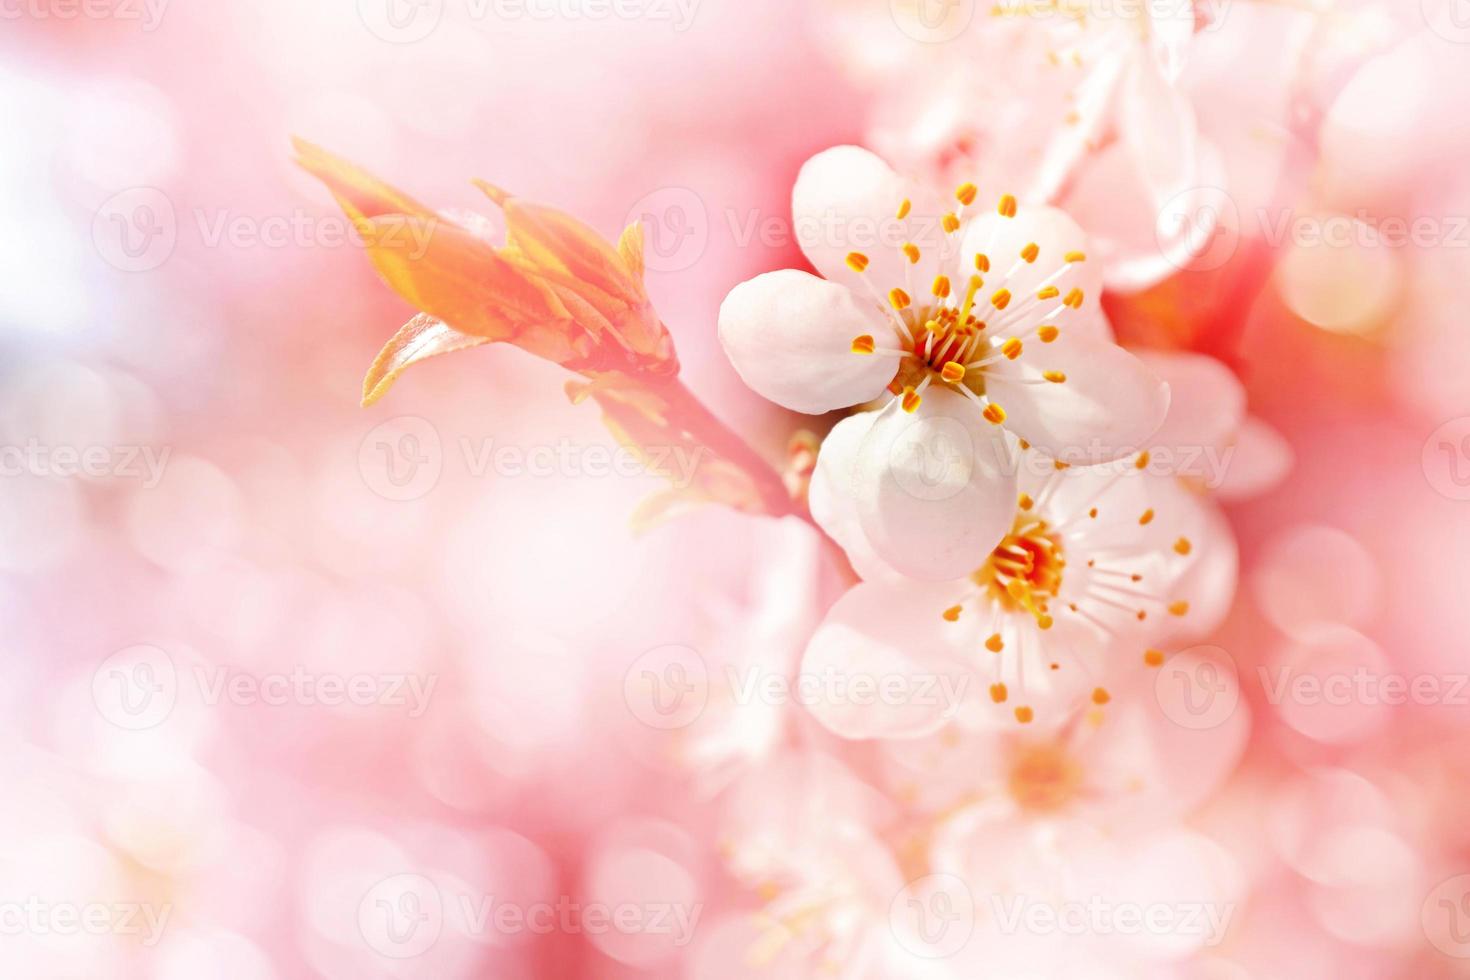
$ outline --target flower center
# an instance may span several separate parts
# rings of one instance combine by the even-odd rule
[[[1024,810],[1051,812],[1059,810],[1074,798],[1082,783],[1082,767],[1057,743],[1026,746],[1017,753],[1008,776],[1007,787],[1011,796]]]
[[[1052,621],[1048,611],[1048,602],[1056,597],[1060,590],[1065,562],[1060,538],[1045,521],[1024,508],[1017,513],[1012,529],[990,555],[985,564],[972,575],[972,580],[983,588],[993,600],[1009,611],[1023,610],[1032,614],[1043,629],[1049,627]]]

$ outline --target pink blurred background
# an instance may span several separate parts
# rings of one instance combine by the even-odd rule
[[[696,724],[667,725],[637,686],[641,659],[684,646],[711,663],[757,657],[788,668],[840,579],[808,528],[709,509],[637,535],[628,517],[660,483],[650,476],[589,472],[613,444],[592,410],[568,403],[560,370],[503,346],[419,367],[373,409],[357,407],[362,373],[389,333],[413,313],[377,280],[328,194],[290,162],[291,135],[321,143],[441,208],[481,208],[475,176],[575,214],[612,239],[631,220],[649,222],[649,293],[676,338],[687,384],[774,460],[800,424],[742,387],[714,341],[714,314],[729,287],[761,271],[804,264],[786,226],[795,171],[816,150],[864,139],[869,92],[834,24],[851,4],[715,0],[636,5],[640,16],[475,16],[476,5],[430,3],[394,25],[386,1],[27,3],[5,7],[0,95],[9,135],[0,163],[4,288],[0,293],[0,574],[5,631],[0,674],[0,976],[29,978],[712,977],[819,975],[754,968],[733,952],[760,897],[725,869],[725,789],[774,753],[815,744],[867,775],[882,765],[865,747],[837,745],[800,712],[720,711],[713,697]],[[1236,664],[1251,741],[1231,780],[1190,819],[1230,863],[1241,908],[1225,944],[1149,977],[1470,977],[1467,942],[1435,925],[1436,887],[1470,871],[1470,836],[1463,821],[1470,690],[1450,695],[1470,672],[1470,396],[1469,125],[1470,34],[1436,4],[1275,5],[1237,0],[1190,67],[1189,94],[1235,177],[1225,259],[1107,302],[1124,342],[1210,352],[1240,374],[1254,414],[1285,435],[1295,465],[1275,491],[1228,509],[1243,552],[1238,601],[1214,643]],[[1428,703],[1273,704],[1262,671],[1285,662],[1325,674],[1353,667],[1437,684]],[[595,929],[588,909],[661,906],[694,914],[687,931]],[[1272,240],[1259,215],[1349,231],[1347,246]],[[573,908],[555,929],[486,925],[487,898],[517,910]],[[107,909],[108,928],[73,930],[34,919],[64,908]],[[1385,219],[1431,222],[1424,244],[1385,244]],[[1252,179],[1264,132],[1289,163]],[[433,927],[409,941],[393,929],[398,914]]]

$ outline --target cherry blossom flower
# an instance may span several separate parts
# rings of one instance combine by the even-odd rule
[[[849,979],[913,975],[914,957],[898,945],[888,923],[891,903],[903,891],[904,879],[896,858],[878,830],[891,819],[892,807],[884,797],[835,760],[817,753],[786,753],[737,784],[726,801],[721,833],[721,850],[731,874],[765,903],[755,918],[757,933],[741,952],[742,967],[735,975],[781,974],[776,965],[792,968],[796,976],[830,975]]]
[[[1064,205],[1092,234],[1111,289],[1143,289],[1171,275],[1209,242],[1215,219],[1210,193],[1225,180],[1216,150],[1201,138],[1193,106],[1178,84],[1188,60],[1199,12],[1191,2],[1095,5],[1081,0],[1001,0],[988,11],[922,45],[903,44],[902,32],[851,31],[860,9],[840,12],[838,37],[860,37],[865,44],[842,52],[848,60],[868,67],[880,62],[868,137],[889,158],[941,181],[976,172],[1010,186],[1024,203]],[[879,59],[871,49],[879,36],[901,52]]]
[[[844,705],[814,706],[819,721],[848,738],[916,736],[936,730],[953,715],[970,727],[1010,721],[1029,723],[1043,714],[1054,720],[1096,689],[1101,653],[1110,647],[1135,649],[1209,631],[1223,618],[1233,596],[1238,560],[1229,527],[1212,503],[1171,477],[1150,475],[1148,453],[1108,466],[1073,468],[1057,464],[1032,451],[1021,451],[1020,491],[1004,512],[1008,527],[1002,539],[982,561],[946,582],[917,581],[884,564],[874,547],[855,482],[868,432],[881,424],[881,416],[869,413],[845,419],[829,434],[813,477],[810,496],[813,517],[843,546],[864,580],[833,605],[807,647],[802,670],[907,678],[906,689],[920,690],[917,678],[971,676],[987,695],[968,698],[948,714],[912,700],[857,712]],[[919,534],[929,530],[909,522],[891,528]]]
[[[893,526],[896,533],[871,535],[884,560],[917,577],[949,579],[976,566],[1006,532],[1015,483],[1003,432],[1009,430],[1055,459],[1081,463],[1104,463],[1133,453],[1163,421],[1169,390],[1133,356],[1113,343],[1097,303],[1100,271],[1087,261],[1085,237],[1069,218],[1052,208],[1022,208],[1007,194],[990,214],[966,215],[979,198],[974,184],[960,186],[951,211],[867,150],[844,145],[818,154],[803,167],[793,194],[793,213],[803,251],[825,279],[795,270],[768,273],[735,287],[720,309],[719,332],[724,349],[742,378],[758,393],[794,411],[816,414],[863,404],[889,392],[892,396],[872,427],[853,486],[878,525]],[[918,496],[894,488],[913,476],[897,453],[928,450],[945,433],[964,433],[966,463],[950,493]]]

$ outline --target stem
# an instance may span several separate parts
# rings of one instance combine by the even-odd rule
[[[766,513],[772,516],[796,515],[811,523],[810,514],[793,500],[779,472],[736,433],[710,411],[676,376],[667,382],[648,385],[667,404],[671,418],[691,435],[749,476],[759,495]]]

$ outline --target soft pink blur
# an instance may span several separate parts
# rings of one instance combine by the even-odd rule
[[[0,976],[23,978],[713,978],[822,976],[821,956],[857,949],[914,877],[877,845],[985,794],[1015,747],[946,733],[897,747],[843,744],[797,705],[746,704],[726,686],[727,666],[787,677],[845,573],[809,527],[706,508],[637,535],[628,520],[658,479],[588,471],[614,444],[591,408],[568,403],[560,370],[503,346],[418,367],[373,409],[357,407],[362,373],[389,334],[413,313],[377,280],[327,193],[289,162],[293,134],[324,145],[443,208],[483,208],[473,176],[574,214],[610,238],[634,220],[649,222],[649,292],[676,339],[687,385],[773,460],[804,426],[743,387],[715,343],[714,316],[727,290],[758,272],[804,264],[788,228],[791,181],[807,156],[839,142],[875,142],[939,65],[938,49],[902,36],[885,0],[696,0],[638,5],[644,17],[480,17],[454,0],[425,37],[384,40],[386,0],[117,3],[96,17],[63,0],[31,0],[4,12],[0,387],[0,610],[0,909],[107,908],[111,926],[91,933],[0,924]],[[1470,338],[1462,313],[1470,304],[1470,34],[1440,4],[1341,2],[1330,9],[1240,0],[1197,34],[1183,81],[1230,205],[1210,251],[1107,299],[1120,341],[1217,356],[1245,383],[1237,479],[1266,493],[1220,494],[1242,553],[1236,602],[1204,654],[1230,666],[1229,710],[1207,736],[1149,729],[1168,720],[1131,714],[1127,736],[1087,748],[1102,771],[1146,769],[1144,785],[1105,784],[1063,850],[1104,834],[1078,873],[1130,893],[1152,887],[1236,905],[1225,942],[1206,949],[1003,945],[996,976],[1419,978],[1467,976],[1470,838],[1463,816],[1470,743]],[[926,843],[975,888],[1010,887],[1047,867],[1005,809],[971,807]],[[1158,216],[1100,162],[1066,190],[1086,225],[1116,219],[1124,255]],[[1364,676],[1425,685],[1403,704],[1358,689],[1339,704],[1279,694],[1282,678]],[[785,891],[786,911],[832,943],[815,954],[757,917],[773,880],[841,881],[841,895]],[[646,676],[701,684],[697,718],[665,715]],[[684,926],[596,928],[596,909],[684,913]],[[494,921],[499,907],[550,913],[548,928]],[[96,472],[68,473],[58,447],[95,452]],[[423,915],[436,932],[405,941],[393,926]],[[1394,242],[1393,221],[1424,227],[1423,241]],[[1139,675],[1137,704],[1159,707],[1151,675]],[[906,51],[899,65],[873,61],[884,44]],[[122,908],[142,909],[137,930],[116,923]],[[362,685],[360,704],[322,684]]]

